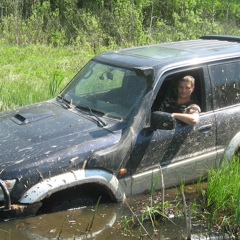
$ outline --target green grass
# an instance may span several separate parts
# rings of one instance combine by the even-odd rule
[[[177,202],[172,203],[171,209],[177,212],[177,216],[189,214],[189,219],[186,219],[188,234],[191,235],[190,230],[190,223],[191,225],[190,217],[201,220],[205,218],[205,223],[209,228],[209,230],[214,229],[222,233],[227,233],[231,236],[240,237],[240,183],[240,157],[234,157],[230,163],[222,165],[220,169],[216,170],[210,170],[208,177],[207,188],[201,189],[199,181],[196,185],[195,197],[188,202],[188,212],[186,206],[184,192],[187,188],[183,183],[180,188],[184,197],[182,201],[176,198]],[[134,216],[138,215],[141,220],[141,224],[143,225],[143,220],[148,216],[149,220],[152,224],[153,229],[157,228],[155,223],[168,218],[161,213],[161,206],[157,203],[153,203],[152,199],[151,200],[151,202],[141,210],[141,214],[135,212],[132,217],[126,218],[126,216],[122,222],[124,227],[123,231],[133,234],[132,230],[136,223]],[[155,216],[160,214],[164,218],[160,218],[156,221]],[[169,202],[167,202],[163,209],[167,209]],[[151,195],[152,198],[155,190],[154,191],[154,184]],[[141,226],[139,226],[139,232],[141,232]],[[180,195],[176,192],[176,196]]]
[[[76,49],[73,47],[57,48],[41,45],[37,45],[23,46],[25,47],[7,45],[0,41],[0,50],[1,54],[0,63],[1,68],[0,75],[0,109],[1,111],[18,107],[33,103],[44,101],[56,96],[64,87],[84,64],[94,55],[92,52],[87,52],[82,49]]]
[[[214,170],[210,171],[208,179],[208,185],[206,197],[206,207],[210,214],[212,223],[225,228],[229,229],[233,229],[236,224],[240,214],[239,207],[238,198],[240,183],[240,165],[239,167],[240,157],[234,157],[232,161],[228,164],[223,165],[218,171]]]

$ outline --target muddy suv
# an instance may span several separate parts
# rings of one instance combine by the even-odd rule
[[[223,160],[229,160],[239,151],[240,139],[240,37],[226,36],[205,36],[198,40],[175,42],[126,49],[104,53],[90,60],[57,97],[49,101],[1,113],[0,118],[0,159],[1,163],[0,176],[0,197],[1,205],[0,218],[39,214],[47,209],[53,210],[68,204],[85,204],[99,198],[121,202],[125,197],[142,193],[150,190],[152,182],[162,174],[165,187],[176,186],[183,182],[190,183],[205,175],[209,169],[219,167]],[[187,125],[176,120],[169,114],[159,111],[160,103],[172,93],[177,80],[184,75],[192,75],[196,80],[194,94],[201,108],[200,120],[197,125]],[[158,190],[163,185],[159,180]]]

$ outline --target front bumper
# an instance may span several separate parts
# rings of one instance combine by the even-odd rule
[[[26,217],[30,216],[34,216],[40,207],[41,207],[42,203],[40,202],[35,203],[30,205],[24,204],[18,205],[20,204],[12,204],[11,201],[10,194],[6,186],[2,180],[0,180],[0,187],[2,191],[4,196],[4,200],[0,206],[0,220],[12,219]]]
[[[2,220],[13,219],[22,218],[26,217],[35,216],[37,212],[42,205],[42,203],[40,202],[28,205],[11,204],[11,208],[8,210],[4,209],[4,207],[0,207],[0,221]]]
[[[0,180],[0,186],[4,195],[4,201],[3,210],[5,211],[9,211],[11,208],[11,201],[9,192],[6,186],[2,180]]]

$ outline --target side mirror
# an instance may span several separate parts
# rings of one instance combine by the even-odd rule
[[[155,130],[157,129],[166,130],[171,130],[175,129],[176,125],[176,120],[172,117],[170,113],[163,112],[159,111],[154,111],[156,112],[152,112],[151,117],[151,128]]]

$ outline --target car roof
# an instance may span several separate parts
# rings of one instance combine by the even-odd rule
[[[240,56],[240,37],[233,36],[219,35],[208,35],[196,40],[189,40],[167,43],[156,44],[152,45],[129,48],[118,50],[113,51],[109,52],[99,55],[96,59],[102,60],[108,62],[112,64],[120,65],[128,67],[152,67],[157,69],[161,68],[165,68],[177,66],[183,66],[189,64],[195,64],[223,59],[238,57]]]

